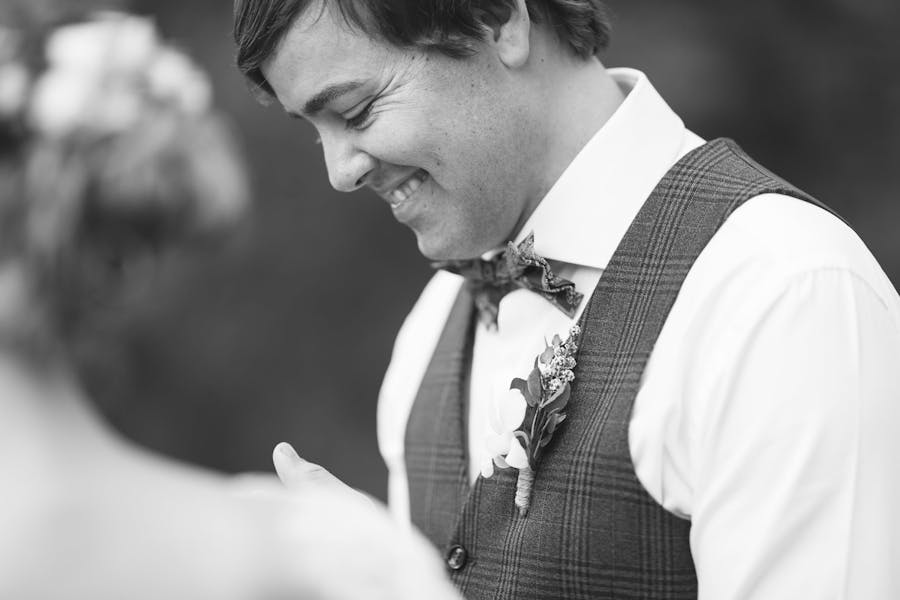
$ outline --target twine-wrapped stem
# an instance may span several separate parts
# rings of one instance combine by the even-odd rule
[[[518,509],[519,515],[523,517],[527,514],[528,509],[530,505],[530,499],[534,477],[534,473],[531,467],[527,465],[519,470],[518,474],[515,499],[515,504]]]

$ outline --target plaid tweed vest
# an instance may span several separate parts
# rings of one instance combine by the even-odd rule
[[[508,468],[468,486],[465,400],[474,323],[472,299],[464,289],[459,294],[420,387],[408,421],[405,443],[412,520],[446,556],[453,580],[468,599],[696,599],[697,581],[689,544],[690,523],[667,512],[646,492],[635,473],[628,445],[628,424],[643,370],[684,279],[700,252],[732,211],[753,196],[772,191],[816,202],[753,162],[731,140],[716,140],[688,154],[667,173],[642,207],[610,261],[582,315],[582,336],[566,423],[559,429],[537,468],[529,513],[519,518],[514,505],[516,471]]]

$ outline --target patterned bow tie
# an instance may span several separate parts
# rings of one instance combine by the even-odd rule
[[[553,273],[547,260],[534,253],[534,236],[532,232],[517,246],[510,242],[506,250],[487,260],[480,259],[445,261],[431,264],[435,268],[443,269],[463,276],[466,280],[479,313],[480,319],[488,328],[496,328],[499,301],[508,293],[519,288],[527,289],[539,294],[569,317],[573,317],[584,295],[576,291],[575,286],[571,281],[557,276]]]

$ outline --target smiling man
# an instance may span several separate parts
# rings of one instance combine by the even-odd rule
[[[421,252],[429,258],[468,258],[505,243],[521,226],[578,151],[614,110],[623,95],[599,63],[572,57],[563,62],[550,59],[560,42],[550,29],[530,29],[527,12],[515,12],[512,6],[497,6],[495,15],[482,11],[495,26],[492,53],[478,52],[473,40],[462,38],[446,41],[445,52],[413,46],[405,48],[348,27],[341,3],[295,2],[296,8],[308,3],[279,39],[246,40],[247,73],[263,90],[276,96],[290,115],[310,121],[319,132],[331,183],[337,190],[350,191],[367,186],[387,200],[397,219],[415,231]],[[245,14],[266,8],[249,1],[243,6]],[[502,27],[498,21],[514,17],[521,27]],[[579,114],[578,120],[566,118],[566,114]],[[464,60],[451,54],[467,54]]]
[[[892,566],[898,561],[900,478],[891,458],[900,455],[900,377],[900,298],[861,240],[829,209],[759,166],[729,140],[707,142],[692,134],[638,70],[604,68],[598,57],[608,43],[609,27],[602,3],[595,0],[359,0],[236,0],[237,64],[261,95],[278,101],[290,115],[310,122],[320,135],[331,184],[343,192],[369,187],[385,200],[399,222],[414,230],[422,255],[443,262],[399,333],[379,401],[379,443],[390,473],[390,505],[397,516],[416,524],[446,557],[449,573],[467,598],[695,598],[900,597],[900,584]],[[573,331],[553,368],[548,354],[529,378],[548,339]],[[321,472],[297,461],[292,483]]]

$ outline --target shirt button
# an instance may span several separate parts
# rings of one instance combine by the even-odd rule
[[[455,570],[460,570],[465,566],[467,559],[467,551],[462,545],[454,545],[447,551],[447,564],[450,569]]]

